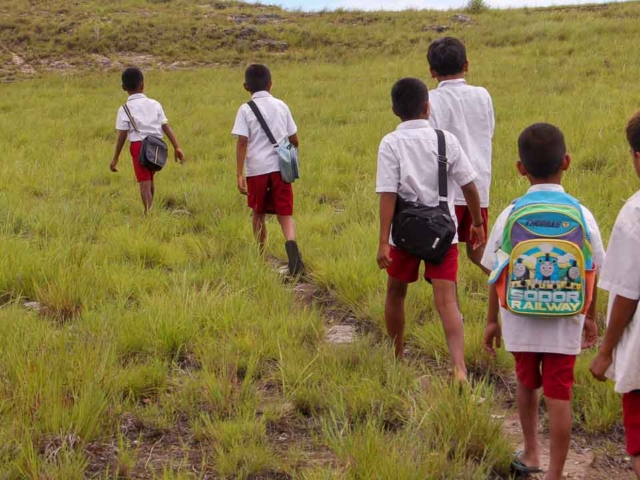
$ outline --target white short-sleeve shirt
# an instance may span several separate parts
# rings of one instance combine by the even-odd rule
[[[376,189],[376,193],[396,193],[405,200],[418,202],[428,206],[435,206],[439,205],[438,182],[438,142],[436,133],[427,120],[413,120],[401,123],[395,131],[384,137],[380,145],[378,157]],[[445,130],[445,136],[448,164],[448,196],[447,201],[452,218],[456,220],[453,190],[455,186],[464,186],[475,180],[476,173],[456,137]],[[457,234],[453,243],[458,242]]]
[[[554,353],[559,354],[576,355],[581,352],[582,334],[585,316],[581,314],[570,317],[556,317],[548,318],[517,315],[501,307],[500,312],[502,323],[502,332],[506,350],[512,352]],[[497,260],[496,253],[501,246],[505,227],[513,205],[504,210],[497,219],[490,234],[482,260],[482,265],[486,268],[491,270],[495,268]],[[599,268],[604,262],[605,253],[599,228],[593,215],[586,207],[581,206],[590,236],[595,264]],[[544,184],[531,187],[528,192],[545,191],[564,192],[563,186],[555,184]]]
[[[600,287],[610,293],[609,299],[608,318],[610,320],[611,310],[615,297],[619,295],[632,300],[640,299],[640,257],[638,253],[640,246],[640,191],[628,200],[619,213],[612,232],[605,261],[600,280]],[[613,354],[613,363],[605,375],[616,383],[615,390],[620,393],[626,393],[640,389],[640,312],[637,310],[632,320],[625,330]]]
[[[494,111],[491,96],[485,88],[468,85],[464,79],[455,79],[440,82],[437,88],[429,92],[431,108],[430,122],[433,127],[449,131],[457,137],[461,145],[478,174],[475,182],[479,192],[482,207],[488,207],[490,191],[492,166],[492,142],[495,126]],[[462,192],[457,186],[454,191],[456,205],[467,205]]]
[[[159,138],[163,137],[162,126],[168,123],[168,119],[166,117],[161,104],[157,101],[149,98],[145,95],[140,93],[129,96],[126,103],[138,128],[139,132],[136,132],[122,105],[118,111],[116,121],[116,130],[123,131],[128,131],[128,137],[131,142],[140,141],[149,136],[154,136]]]
[[[245,164],[246,176],[251,177],[279,171],[279,155],[262,128],[256,116],[248,105],[244,104],[239,109],[232,132],[234,136],[248,137],[248,149]],[[280,144],[285,140],[297,133],[297,128],[289,108],[284,102],[273,97],[269,92],[263,91],[253,94],[252,98],[260,110],[276,141]]]

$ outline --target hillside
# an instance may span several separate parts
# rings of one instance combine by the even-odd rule
[[[337,62],[378,54],[400,55],[416,48],[424,49],[432,39],[446,32],[470,39],[480,39],[481,44],[494,48],[511,47],[554,38],[565,44],[574,37],[592,33],[574,30],[595,20],[612,28],[623,28],[638,19],[638,8],[634,4],[590,6],[518,11],[493,11],[474,16],[461,15],[457,12],[411,11],[395,13],[368,13],[343,11],[311,13],[285,11],[275,7],[224,1],[192,0],[119,0],[107,2],[96,0],[6,0],[0,3],[0,78],[4,81],[48,71],[66,72],[120,68],[124,63],[172,69],[209,65],[235,65],[252,60],[324,61]]]

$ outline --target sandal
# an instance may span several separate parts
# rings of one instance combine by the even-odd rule
[[[519,457],[524,452],[521,450],[516,452],[513,459],[511,463],[511,467],[516,471],[522,474],[528,475],[532,474],[541,473],[544,471],[539,467],[528,466],[523,463],[522,462]]]

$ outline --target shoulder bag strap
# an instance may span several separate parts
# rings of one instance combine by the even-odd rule
[[[274,148],[278,148],[278,143],[272,133],[256,103],[253,100],[247,103],[257,118],[261,126],[268,138],[271,143],[273,144]]]
[[[136,133],[140,134],[140,132],[134,119],[126,103],[122,106],[130,122]]]
[[[435,129],[438,140],[438,169],[439,191],[439,202],[440,206],[448,209],[448,189],[447,168],[448,160],[446,154],[446,144],[444,132],[438,129]]]

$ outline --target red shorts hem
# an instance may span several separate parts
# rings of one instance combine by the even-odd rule
[[[139,159],[141,147],[143,142],[138,141],[136,142],[131,142],[130,147],[130,151],[132,158],[135,175],[138,182],[153,181],[156,172],[150,170],[146,168],[141,165]]]
[[[640,456],[640,389],[623,395],[623,414],[627,451],[631,457],[636,457]]]
[[[473,220],[469,208],[464,205],[455,205],[455,212],[458,224],[458,238],[460,243],[469,243],[471,240],[471,228],[473,224]],[[486,239],[488,232],[488,208],[481,208],[481,214],[484,221],[484,225],[483,227]]]
[[[388,276],[405,283],[413,283],[418,280],[420,271],[420,264],[424,261],[396,247],[391,246],[390,256],[392,261],[390,266],[387,270]],[[424,278],[428,281],[435,280],[444,280],[457,282],[458,262],[458,247],[455,243],[447,252],[442,262],[437,265],[428,262],[424,262],[425,266]]]
[[[542,387],[544,396],[551,399],[569,401],[572,397],[571,391],[574,383],[574,369],[577,357],[573,355],[546,353],[520,352],[513,352],[516,362],[516,375],[519,381],[526,387],[532,390],[536,390]]]
[[[284,182],[279,171],[262,175],[247,177],[248,197],[248,205],[256,214],[275,214],[283,216],[289,216],[293,215],[293,192],[292,185]]]

